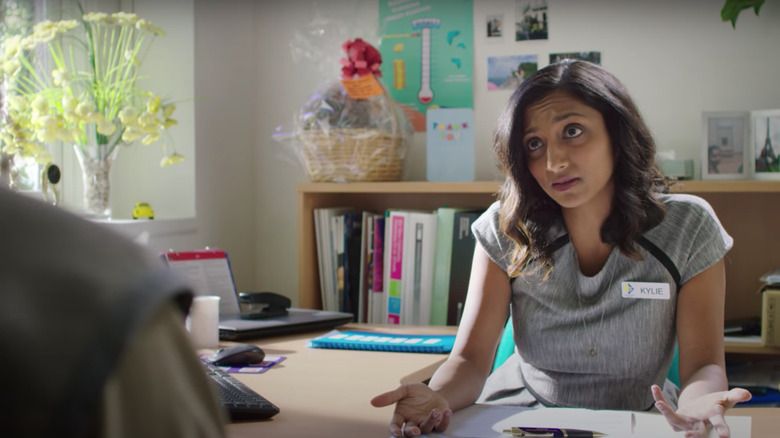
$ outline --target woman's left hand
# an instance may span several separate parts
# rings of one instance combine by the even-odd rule
[[[709,393],[689,402],[686,406],[675,411],[663,396],[661,388],[657,385],[653,385],[650,390],[656,402],[655,406],[663,415],[674,431],[684,431],[686,437],[707,437],[707,425],[712,425],[720,438],[730,438],[730,430],[724,419],[724,414],[726,410],[732,407],[737,403],[746,401],[751,398],[750,392],[741,388],[735,388],[728,391]]]

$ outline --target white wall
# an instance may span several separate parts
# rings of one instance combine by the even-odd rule
[[[152,251],[197,249],[207,246],[226,250],[229,255],[238,291],[258,290],[255,273],[256,259],[255,249],[257,173],[255,168],[257,111],[256,93],[259,65],[254,55],[256,45],[254,5],[253,0],[233,0],[221,2],[206,0],[131,0],[136,12],[144,5],[148,6],[149,13],[168,23],[187,22],[178,32],[189,37],[184,40],[175,37],[176,45],[168,47],[159,59],[158,71],[169,72],[168,80],[182,82],[171,88],[190,87],[176,95],[187,96],[189,101],[179,105],[179,111],[191,111],[193,120],[189,124],[194,139],[185,143],[191,149],[184,164],[192,168],[193,178],[180,178],[177,173],[179,165],[163,169],[168,183],[157,188],[159,192],[187,190],[193,218],[146,222],[116,221],[110,225],[131,237],[148,237],[148,245]],[[183,62],[189,62],[187,71],[181,74],[176,68]],[[136,167],[149,171],[148,164],[137,163]]]
[[[195,216],[195,174],[197,158],[196,148],[194,74],[194,0],[131,0],[135,12],[142,18],[147,18],[166,32],[166,36],[156,38],[143,63],[141,73],[148,77],[140,81],[141,87],[157,94],[165,101],[176,103],[176,110],[173,116],[179,123],[169,130],[173,148],[186,157],[184,162],[163,168],[159,164],[164,155],[162,141],[150,145],[136,144],[130,148],[120,150],[115,167],[112,171],[112,213],[115,218],[130,218],[135,202],[148,201],[155,210],[156,218],[168,219],[177,218],[191,218]]]
[[[482,86],[486,76],[484,57],[517,53],[537,53],[540,57],[540,66],[547,64],[547,53],[571,51],[601,51],[603,65],[624,82],[637,103],[654,135],[659,150],[675,150],[678,157],[694,159],[698,179],[700,150],[701,112],[708,111],[780,108],[780,87],[777,82],[777,73],[780,69],[780,3],[767,1],[758,17],[749,9],[740,14],[736,30],[719,19],[723,0],[690,0],[626,1],[604,0],[578,1],[549,0],[551,21],[550,40],[546,42],[532,42],[526,51],[525,44],[512,42],[496,46],[476,40],[475,105],[477,112],[477,138],[489,139],[492,122],[502,107],[508,93],[487,93]],[[475,26],[484,22],[483,15],[504,6],[507,16],[512,16],[511,2],[476,0]],[[478,154],[478,177],[488,179],[490,162],[488,156]]]
[[[257,290],[254,284],[265,285],[256,281],[255,233],[257,229],[256,206],[256,193],[262,189],[257,184],[258,170],[255,165],[255,155],[259,149],[256,139],[258,121],[256,88],[260,77],[254,49],[260,42],[255,33],[254,1],[248,0],[235,0],[225,1],[195,0],[195,73],[195,78],[196,186],[196,207],[199,231],[198,240],[193,242],[192,247],[212,246],[226,250],[230,257],[237,288],[241,291]]]
[[[494,123],[510,92],[486,92],[486,57],[513,54],[539,54],[541,66],[546,65],[548,53],[563,51],[602,51],[602,64],[620,78],[632,93],[657,141],[660,150],[675,149],[678,157],[695,159],[698,168],[702,111],[780,108],[780,24],[780,2],[766,1],[758,18],[749,9],[740,15],[736,30],[719,19],[722,0],[667,0],[645,1],[602,0],[549,0],[550,37],[548,41],[515,42],[507,36],[503,44],[487,44],[482,33],[485,15],[503,11],[506,18],[514,17],[513,0],[474,0],[475,42],[474,102],[476,117],[476,174],[479,181],[496,179],[489,143]],[[255,11],[254,57],[258,67],[254,85],[258,117],[253,122],[255,162],[244,177],[255,178],[254,205],[255,264],[253,281],[256,287],[278,291],[297,301],[296,183],[308,181],[300,166],[271,137],[278,126],[290,128],[292,115],[321,82],[337,77],[339,66],[333,65],[331,78],[322,76],[317,67],[293,62],[289,45],[296,32],[303,32],[317,9],[323,17],[363,24],[372,20],[376,23],[377,0],[336,0],[320,1],[288,0],[277,2],[256,2]],[[425,154],[423,137],[417,134],[409,156],[406,180],[425,180]],[[197,16],[201,9],[196,8],[196,44],[200,44],[203,20]],[[244,8],[226,13],[245,24]],[[222,62],[245,63],[244,57],[219,57]],[[340,40],[331,47],[340,56]],[[214,196],[229,196],[228,192],[214,190]],[[232,168],[225,166],[220,171],[232,173]],[[198,173],[199,191],[201,177],[199,164]],[[202,141],[199,125],[198,144]]]

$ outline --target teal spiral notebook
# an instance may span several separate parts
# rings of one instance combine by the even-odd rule
[[[342,331],[334,330],[322,336],[309,341],[309,347],[316,348],[361,350],[421,353],[448,353],[452,350],[456,335],[404,335],[384,333],[355,331]]]

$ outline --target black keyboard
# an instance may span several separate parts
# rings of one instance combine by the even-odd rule
[[[263,397],[217,366],[206,363],[204,363],[208,375],[214,383],[217,389],[220,403],[228,411],[231,422],[241,421],[262,420],[270,418],[280,412],[279,408]]]

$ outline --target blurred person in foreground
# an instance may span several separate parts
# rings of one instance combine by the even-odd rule
[[[0,347],[3,352],[0,368],[1,405],[0,429],[6,437],[223,437],[226,417],[184,328],[184,318],[194,296],[184,280],[166,268],[156,256],[100,224],[90,222],[58,208],[0,188],[0,231],[2,238],[0,261]]]

